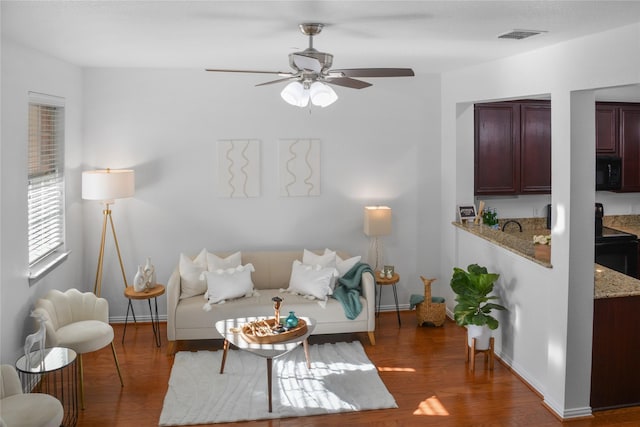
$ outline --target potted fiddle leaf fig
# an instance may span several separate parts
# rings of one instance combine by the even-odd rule
[[[489,273],[485,267],[474,264],[470,264],[466,271],[460,268],[454,267],[450,285],[456,295],[455,299],[457,303],[454,309],[454,319],[459,326],[467,326],[469,345],[475,336],[477,349],[488,349],[491,334],[491,330],[495,330],[499,325],[498,320],[490,314],[494,310],[506,310],[505,306],[492,302],[499,297],[489,295],[493,290],[494,284],[499,277],[497,273]]]

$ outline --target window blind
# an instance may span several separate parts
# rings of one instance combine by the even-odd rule
[[[33,265],[64,245],[64,106],[64,101],[54,97],[42,99],[41,96],[30,96],[29,106],[28,143],[28,236],[29,266]]]

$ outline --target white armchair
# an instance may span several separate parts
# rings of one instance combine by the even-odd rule
[[[114,335],[113,329],[108,322],[108,303],[106,299],[98,297],[91,292],[82,293],[76,289],[70,289],[65,292],[57,290],[51,290],[44,298],[37,300],[34,312],[44,314],[46,321],[46,347],[56,346],[69,348],[77,352],[78,362],[78,372],[80,380],[80,390],[81,408],[85,409],[82,354],[99,350],[110,344],[121,385],[124,385],[113,341]]]
[[[40,393],[23,393],[21,383],[16,371],[11,365],[2,365],[0,368],[0,426],[13,427],[56,427],[60,426],[64,415],[63,407],[59,400],[52,396]]]

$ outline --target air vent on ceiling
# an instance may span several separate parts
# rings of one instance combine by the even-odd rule
[[[546,32],[542,30],[513,30],[506,33],[499,35],[498,38],[507,39],[514,39],[519,40],[523,39]]]

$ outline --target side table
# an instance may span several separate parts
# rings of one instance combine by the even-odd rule
[[[28,359],[24,355],[17,360],[15,365],[25,392],[33,391],[48,394],[57,398],[62,404],[64,410],[63,427],[76,426],[78,410],[76,352],[71,349],[61,347],[45,348],[44,351],[36,350],[31,352]]]
[[[163,295],[165,292],[165,287],[157,283],[154,287],[144,291],[136,292],[132,286],[127,286],[124,292],[125,297],[129,299],[125,321],[125,325],[123,333],[122,342],[124,342],[128,320],[129,310],[131,310],[133,314],[132,300],[147,300],[148,302],[150,313],[152,326],[155,342],[158,348],[161,346],[161,341],[158,312],[157,297]],[[153,298],[155,302],[155,317],[152,309],[151,300]],[[134,314],[134,322],[137,323],[137,322]]]
[[[399,274],[394,272],[393,276],[390,278],[384,278],[380,277],[380,271],[375,271],[375,279],[376,283],[379,287],[378,298],[376,312],[376,316],[378,316],[380,311],[380,307],[382,287],[386,285],[391,285],[393,290],[398,322],[399,326],[401,326],[401,321],[399,311],[397,292],[396,285],[399,282],[400,278]]]

